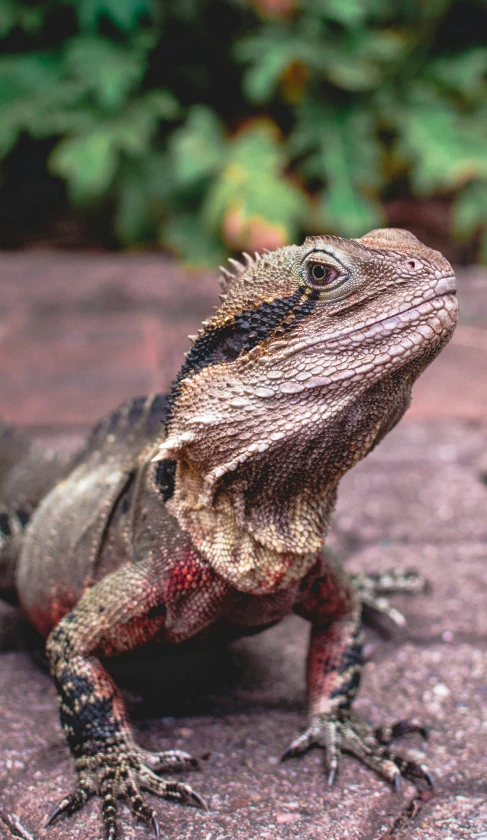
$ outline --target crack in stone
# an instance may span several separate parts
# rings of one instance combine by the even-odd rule
[[[432,800],[436,795],[430,791],[416,791],[415,793],[401,811],[399,815],[394,821],[391,828],[377,840],[398,840],[399,836],[404,836],[404,831],[409,828],[411,822],[416,819],[424,804]]]

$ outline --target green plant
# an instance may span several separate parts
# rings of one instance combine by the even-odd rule
[[[323,230],[354,236],[384,222],[384,200],[393,195],[444,196],[452,203],[452,233],[461,240],[478,237],[482,256],[487,260],[487,49],[481,40],[487,21],[486,0],[405,0],[397,5],[381,0],[149,0],[45,0],[37,3],[0,0],[0,156],[7,176],[13,151],[26,135],[36,144],[50,140],[46,168],[66,185],[66,201],[87,214],[104,211],[120,245],[161,244],[192,262],[215,263],[229,249],[275,247],[308,232]]]

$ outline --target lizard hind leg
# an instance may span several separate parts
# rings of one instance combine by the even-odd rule
[[[158,596],[153,577],[141,562],[134,566],[124,566],[86,592],[72,612],[65,616],[53,630],[48,640],[47,651],[59,698],[61,723],[78,772],[78,783],[74,791],[65,796],[49,817],[48,824],[62,814],[71,814],[83,807],[91,795],[101,796],[106,840],[114,840],[117,836],[117,800],[124,800],[135,817],[152,826],[157,839],[160,833],[156,811],[143,799],[142,790],[146,790],[161,797],[205,808],[204,800],[185,783],[161,778],[158,772],[191,769],[196,763],[188,754],[175,750],[152,754],[135,743],[120,692],[96,655],[114,653],[143,643],[160,629],[164,611],[156,608]]]

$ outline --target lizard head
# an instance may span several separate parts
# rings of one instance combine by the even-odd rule
[[[448,261],[404,230],[375,230],[360,239],[349,240],[327,235],[308,238],[302,246],[289,246],[236,264],[234,273],[225,272],[223,299],[212,318],[205,322],[172,389],[167,436],[154,460],[177,462],[174,495],[166,503],[214,568],[240,590],[259,593],[274,591],[300,579],[313,562],[327,529],[340,477],[363,456],[395,425],[408,406],[413,382],[452,335],[457,316],[454,275]]]
[[[259,470],[272,451],[284,459],[282,474],[286,475],[291,452],[304,447],[315,452],[330,444],[327,428],[345,412],[349,425],[361,426],[361,435],[373,443],[382,426],[391,428],[406,408],[412,383],[452,335],[457,316],[454,273],[449,263],[439,252],[429,249],[408,231],[381,228],[354,241],[326,235],[307,238],[302,246],[290,246],[252,258],[246,256],[246,266],[234,261],[235,273],[225,271],[223,299],[212,318],[205,322],[173,387],[168,433],[160,458],[187,459],[205,478],[206,491],[211,494],[222,479],[230,483],[250,461]],[[361,396],[373,392],[382,401],[367,424]],[[352,436],[341,422],[343,440]],[[377,385],[383,384],[384,397],[379,397]],[[349,442],[360,447],[357,439]]]

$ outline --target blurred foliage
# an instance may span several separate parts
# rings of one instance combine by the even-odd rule
[[[384,222],[383,200],[399,195],[444,196],[452,201],[452,231],[461,241],[476,236],[487,260],[487,45],[487,2],[480,0],[249,0],[47,0],[0,0],[0,155],[6,180],[14,151],[26,135],[37,145],[49,141],[45,161],[48,171],[66,185],[66,200],[88,214],[95,212],[109,218],[116,241],[125,246],[161,244],[194,263],[214,264],[229,249],[276,247],[309,232],[328,231],[352,237]]]

